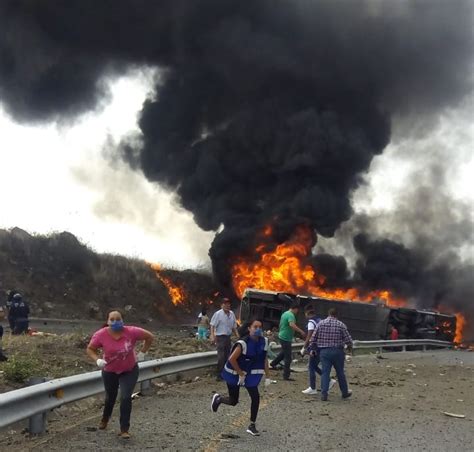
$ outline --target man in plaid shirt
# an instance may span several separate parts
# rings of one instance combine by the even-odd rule
[[[352,339],[345,324],[337,319],[337,312],[335,308],[331,308],[328,312],[328,317],[317,324],[311,339],[309,349],[313,355],[319,353],[322,367],[321,386],[321,399],[327,402],[330,379],[330,374],[332,366],[335,368],[339,385],[343,398],[349,398],[352,394],[348,387],[344,371],[345,356],[344,349],[344,345],[347,345],[349,353],[352,353]]]

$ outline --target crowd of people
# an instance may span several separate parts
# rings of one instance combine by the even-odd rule
[[[292,346],[295,334],[299,334],[304,340],[304,344],[300,352],[303,356],[309,354],[308,368],[309,386],[302,391],[305,395],[317,395],[316,375],[320,375],[320,387],[321,401],[326,402],[331,388],[338,382],[342,399],[351,398],[352,392],[348,387],[344,371],[345,353],[352,354],[352,339],[345,324],[337,319],[337,312],[334,308],[329,310],[327,318],[322,320],[316,316],[313,308],[309,307],[305,312],[307,323],[307,332],[298,327],[296,320],[300,307],[297,301],[291,301],[288,310],[282,314],[277,335],[282,349],[270,362],[268,358],[270,350],[269,338],[265,336],[261,320],[253,319],[238,329],[235,317],[230,308],[230,301],[223,298],[220,310],[215,313],[210,321],[211,333],[210,338],[216,345],[218,353],[217,380],[223,379],[227,386],[227,395],[216,392],[211,399],[211,410],[216,413],[222,404],[234,406],[239,402],[240,387],[245,387],[251,399],[250,420],[247,432],[255,436],[259,434],[256,424],[260,400],[259,386],[263,379],[265,386],[271,385],[270,369],[278,370],[283,360],[282,380],[294,383],[295,379],[291,378]],[[233,333],[239,338],[231,348],[231,337]],[[330,377],[333,366],[338,381]]]
[[[239,327],[228,298],[221,298],[221,308],[212,315],[211,320],[207,315],[207,310],[203,308],[198,318],[198,340],[205,340],[209,333],[209,339],[217,348],[217,381],[224,381],[227,387],[226,393],[216,392],[211,399],[211,409],[215,414],[221,405],[236,406],[239,402],[241,387],[245,389],[251,399],[249,424],[246,431],[253,436],[260,435],[256,425],[260,402],[259,386],[263,382],[266,387],[272,383],[270,369],[278,370],[283,360],[283,381],[296,381],[291,377],[292,343],[296,333],[306,340],[300,353],[309,355],[309,387],[301,392],[308,395],[317,394],[316,375],[320,375],[320,392],[322,401],[327,401],[329,390],[337,382],[329,377],[334,366],[342,398],[347,400],[351,395],[344,372],[345,351],[352,352],[352,340],[344,323],[338,320],[335,309],[329,310],[327,318],[321,321],[310,307],[305,313],[308,323],[306,332],[297,326],[296,317],[300,308],[296,302],[292,302],[288,310],[282,314],[279,326],[278,337],[282,351],[269,362],[270,340],[265,334],[261,320],[254,319]],[[92,336],[86,352],[101,370],[105,393],[105,402],[99,429],[107,428],[120,389],[120,437],[126,439],[130,438],[129,430],[132,405],[132,392],[139,375],[138,361],[143,360],[154,338],[152,333],[144,329],[124,324],[124,314],[116,308],[107,314],[106,324]],[[144,342],[139,353],[135,353],[135,344],[140,341]],[[232,346],[232,336],[238,338]]]
[[[337,319],[336,309],[330,309],[327,318],[322,320],[315,315],[315,311],[310,307],[306,308],[307,332],[298,327],[296,320],[300,307],[296,301],[291,301],[288,310],[281,315],[278,331],[278,339],[282,350],[277,354],[272,353],[270,337],[274,332],[265,333],[261,319],[254,319],[239,327],[228,298],[221,298],[221,308],[209,318],[205,307],[201,310],[197,322],[197,340],[210,340],[217,348],[217,380],[226,382],[227,394],[217,392],[212,396],[211,409],[216,413],[221,405],[235,406],[239,401],[241,387],[245,388],[250,397],[250,421],[246,431],[252,435],[259,435],[256,425],[260,402],[259,386],[263,382],[266,387],[273,382],[270,377],[270,370],[282,370],[282,381],[295,382],[291,377],[292,345],[296,333],[305,340],[300,353],[309,355],[308,368],[309,387],[302,390],[303,394],[313,396],[318,394],[316,377],[320,375],[320,393],[322,401],[327,401],[329,392],[336,380],[329,377],[334,366],[342,399],[351,397],[344,371],[345,353],[352,353],[352,339],[345,324]],[[138,361],[143,360],[154,338],[151,332],[141,328],[125,325],[123,313],[118,308],[107,312],[106,324],[93,335],[85,351],[101,371],[105,394],[105,401],[99,429],[107,428],[120,389],[120,437],[128,440],[132,405],[132,393],[139,376]],[[29,306],[20,293],[14,290],[9,292],[5,311],[1,311],[7,318],[12,334],[25,334],[28,330]],[[6,360],[1,347],[3,328],[0,324],[0,360]],[[142,343],[140,352],[136,354],[135,347],[138,342]],[[232,336],[237,339],[232,346]]]

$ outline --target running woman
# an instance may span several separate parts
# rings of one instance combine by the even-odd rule
[[[124,326],[123,315],[120,310],[111,310],[107,316],[107,325],[93,334],[87,349],[88,356],[93,359],[102,371],[102,377],[106,394],[102,420],[99,425],[99,429],[105,429],[111,416],[117,396],[119,385],[121,398],[120,409],[120,431],[119,436],[124,439],[129,439],[130,418],[132,406],[132,393],[138,379],[139,371],[137,360],[143,360],[154,338],[152,333],[142,328],[131,326]],[[137,341],[144,341],[140,351],[137,357],[134,348]],[[98,349],[102,349],[103,359],[98,354]]]
[[[250,422],[246,432],[254,436],[260,435],[256,426],[256,422],[259,406],[260,396],[258,388],[264,373],[266,377],[265,382],[265,387],[271,383],[269,377],[269,367],[267,357],[268,343],[268,339],[263,336],[262,322],[258,320],[252,320],[240,329],[243,333],[243,337],[234,344],[232,351],[222,371],[222,378],[226,381],[228,389],[228,396],[226,397],[217,393],[212,397],[211,408],[213,412],[217,412],[220,405],[223,404],[235,406],[239,401],[239,394],[241,386],[245,387],[251,399]]]

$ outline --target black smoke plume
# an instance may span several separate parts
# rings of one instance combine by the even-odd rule
[[[200,228],[218,231],[210,252],[216,277],[224,287],[230,284],[229,266],[235,256],[252,256],[256,234],[268,223],[278,224],[273,240],[277,243],[287,239],[297,224],[308,224],[319,234],[329,238],[352,214],[349,196],[356,189],[374,157],[389,143],[393,115],[411,114],[414,118],[434,115],[455,104],[472,90],[472,0],[421,0],[411,2],[276,0],[231,1],[213,0],[192,1],[104,0],[56,1],[3,0],[0,5],[0,95],[6,110],[18,120],[65,120],[97,107],[106,94],[103,80],[139,66],[157,67],[160,72],[155,98],[144,103],[139,122],[142,135],[140,148],[122,145],[122,155],[143,171],[147,178],[177,192],[184,207],[192,212]],[[426,277],[424,260],[395,243],[381,240],[371,245],[369,240],[358,237],[354,244],[362,256],[355,271],[362,284],[387,284],[404,294],[417,295],[420,280]],[[329,257],[316,259],[337,280],[347,275],[346,263]]]

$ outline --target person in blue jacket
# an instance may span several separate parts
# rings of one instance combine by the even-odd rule
[[[9,310],[9,314],[14,324],[14,328],[11,334],[17,335],[22,334],[26,334],[28,330],[29,324],[28,315],[29,317],[30,310],[27,302],[23,300],[22,295],[17,292],[13,297],[12,304]]]
[[[254,436],[260,435],[255,425],[259,407],[260,397],[258,387],[264,374],[266,377],[265,382],[265,386],[271,383],[269,376],[269,366],[267,357],[268,343],[268,339],[263,336],[262,322],[258,320],[252,320],[246,324],[240,329],[242,333],[241,337],[233,346],[230,356],[225,364],[221,374],[222,378],[226,381],[228,389],[228,397],[222,396],[218,393],[214,394],[211,404],[211,411],[216,412],[221,404],[231,405],[233,406],[237,405],[239,398],[240,387],[244,385],[251,399],[250,422],[246,432]]]

